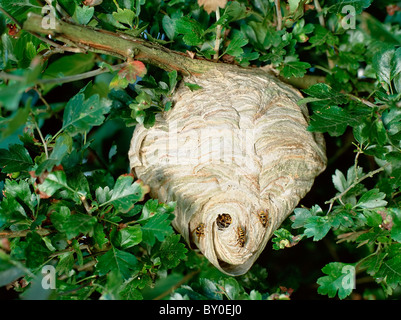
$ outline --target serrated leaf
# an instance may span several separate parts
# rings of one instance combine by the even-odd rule
[[[9,149],[0,149],[0,165],[2,173],[10,173],[23,171],[27,170],[33,166],[33,162],[28,152],[24,146],[19,144],[14,144],[9,146]]]
[[[153,216],[142,226],[143,240],[146,244],[147,243],[152,246],[155,244],[156,239],[162,242],[165,238],[167,236],[173,232],[171,225],[172,216],[168,214],[162,214],[160,213]]]
[[[79,24],[86,25],[89,23],[93,16],[94,12],[94,7],[84,6],[86,5],[82,6],[76,6],[75,12],[75,16]]]
[[[327,106],[314,111],[313,115],[311,117],[310,123],[308,129],[309,131],[318,132],[328,132],[332,136],[338,136],[342,135],[345,131],[348,125],[356,125],[358,122],[354,119],[343,109],[337,106]]]
[[[163,240],[161,245],[159,254],[162,265],[166,268],[169,269],[176,267],[180,262],[180,260],[185,259],[187,250],[185,247],[185,244],[179,242],[181,236],[177,234],[172,234]]]
[[[330,218],[327,216],[312,216],[306,220],[304,233],[309,239],[309,237],[313,237],[313,241],[318,241],[325,237],[332,227]]]
[[[356,206],[361,207],[359,208],[371,209],[386,206],[388,202],[383,199],[386,197],[386,194],[382,192],[379,191],[379,189],[372,189],[362,195],[358,202]]]
[[[52,196],[55,192],[63,188],[68,189],[69,189],[69,187],[67,183],[67,178],[65,172],[61,170],[57,170],[59,171],[54,171],[49,173],[41,184],[38,185],[38,188],[41,193],[40,194],[41,198],[48,198]]]
[[[372,1],[373,0],[342,0],[338,1],[336,0],[333,0],[329,1],[328,5],[332,5],[329,8],[329,12],[341,13],[342,12],[344,7],[347,6],[352,6],[355,11],[356,14],[361,14],[363,10],[367,8],[371,5]]]
[[[91,232],[92,234],[94,226],[97,221],[96,217],[88,216],[90,215],[76,213],[69,216],[63,224],[62,230],[65,232],[68,239],[72,239],[80,234],[84,234],[84,235]]]
[[[241,32],[236,32],[234,36],[229,43],[225,51],[225,54],[232,55],[230,56],[238,57],[242,55],[244,51],[242,48],[244,46],[248,43],[248,41]]]
[[[203,29],[199,22],[190,18],[186,16],[185,16],[175,21],[175,30],[177,34],[182,34],[184,35],[183,40],[186,44],[192,46],[196,46],[202,44],[204,40],[203,31]]]
[[[142,240],[142,231],[140,225],[136,224],[138,225],[131,226],[121,229],[118,233],[118,241],[119,245],[122,249],[126,249],[136,245],[140,243]]]
[[[50,250],[48,250],[40,235],[35,232],[29,232],[26,237],[27,245],[25,249],[26,265],[29,268],[35,268],[41,265],[48,257],[50,253]]]
[[[135,83],[138,77],[142,77],[146,74],[147,70],[143,62],[139,61],[132,61],[126,64],[118,73],[118,77],[121,79],[126,79],[128,83]]]
[[[134,17],[135,19],[135,14],[132,10],[119,8],[118,7],[117,12],[113,12],[112,15],[118,22],[126,24],[132,27],[133,21]]]
[[[35,174],[38,176],[45,171],[51,171],[54,166],[60,165],[63,159],[66,155],[72,151],[72,143],[73,145],[72,139],[68,134],[64,133],[57,137],[55,144],[49,158],[44,161],[39,165],[35,171]]]
[[[113,245],[109,251],[98,258],[98,262],[96,266],[96,270],[99,275],[105,275],[112,271],[117,271],[122,275],[124,279],[128,279],[132,274],[134,270],[136,270],[137,261],[136,257],[132,254],[128,252],[117,249]]]
[[[322,294],[327,295],[332,299],[338,292],[338,298],[343,299],[350,295],[355,285],[355,269],[354,265],[337,262],[333,262],[326,265],[321,271],[328,276],[318,278],[317,283],[319,284],[318,293]]]
[[[133,207],[135,203],[142,200],[145,194],[149,192],[149,187],[145,185],[140,180],[133,182],[133,175],[121,175],[117,180],[113,189],[107,194],[109,195],[104,194],[104,199],[110,196],[110,198],[106,201],[101,203],[101,206],[109,205],[110,204],[114,206],[116,210],[126,214],[129,210]],[[97,191],[97,196],[100,196],[100,191],[101,190]]]
[[[305,224],[308,218],[310,218],[312,215],[308,209],[304,208],[298,208],[294,209],[294,216],[290,218],[293,222],[294,223],[290,226],[294,229],[302,227],[304,227]]]
[[[312,45],[309,49],[314,47],[317,46],[321,46],[325,44],[332,46],[337,44],[338,40],[339,39],[335,36],[334,36],[332,32],[327,29],[326,28],[319,25],[315,25],[314,35],[309,39],[309,41]]]
[[[105,118],[104,115],[110,111],[111,101],[104,99],[100,99],[99,95],[97,94],[92,95],[89,99],[85,100],[84,93],[80,92],[68,101],[64,111],[63,120],[63,125],[62,129],[72,137],[80,133],[88,132],[93,126],[97,126],[102,124]]]
[[[334,90],[328,85],[324,83],[320,83],[313,85],[302,91],[311,96],[298,101],[298,104],[305,103],[315,102],[319,102],[319,105],[340,105],[348,102],[349,100],[347,96],[341,93]]]
[[[33,212],[37,204],[37,200],[36,196],[32,193],[28,183],[23,180],[18,181],[6,179],[5,182],[3,193],[4,196],[20,200]]]
[[[311,66],[310,64],[306,62],[296,61],[289,61],[291,62],[286,62],[284,63],[282,69],[281,67],[280,75],[281,75],[286,78],[295,77],[303,77],[307,71]]]
[[[401,284],[401,243],[396,243],[389,246],[386,250],[387,254],[381,262],[380,267],[374,275],[379,281],[384,280],[388,285],[394,289],[397,285]]]

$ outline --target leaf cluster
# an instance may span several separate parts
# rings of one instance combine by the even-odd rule
[[[2,195],[0,205],[0,286],[8,286],[27,298],[38,296],[59,299],[139,299],[146,298],[197,299],[288,299],[292,291],[274,283],[267,285],[267,269],[257,264],[244,276],[236,278],[227,277],[211,267],[205,259],[186,247],[179,235],[173,231],[174,203],[163,204],[149,197],[147,187],[129,173],[126,156],[133,127],[139,123],[151,128],[157,113],[173,108],[171,97],[181,77],[176,71],[167,72],[135,60],[123,61],[103,54],[75,52],[84,49],[63,47],[52,39],[41,39],[19,28],[29,12],[40,14],[42,9],[35,0],[14,1],[0,0],[0,158]],[[305,84],[311,80],[325,78],[306,87],[298,104],[308,104],[311,116],[308,131],[324,134],[328,146],[329,164],[327,170],[330,182],[324,182],[312,205],[296,208],[286,227],[277,230],[272,240],[274,252],[278,253],[334,237],[336,250],[343,248],[353,251],[353,259],[315,265],[323,273],[311,282],[319,284],[318,293],[329,297],[350,298],[359,288],[358,277],[367,274],[386,296],[396,295],[400,288],[401,195],[401,101],[401,12],[391,0],[383,4],[373,0],[322,1],[299,0],[279,1],[281,15],[277,14],[276,1],[229,1],[219,14],[206,12],[196,1],[175,0],[171,1],[119,0],[94,1],[95,6],[86,6],[81,0],[56,0],[55,16],[90,28],[95,27],[159,44],[195,58],[214,59],[215,54],[221,62],[258,67],[269,65],[288,81],[300,78]],[[57,277],[56,290],[44,292],[40,284],[42,266],[55,267]],[[349,16],[343,10],[345,3],[355,9],[355,26],[349,27]],[[183,83],[193,90],[202,89],[194,83]],[[96,70],[96,75],[88,76],[87,72]]]

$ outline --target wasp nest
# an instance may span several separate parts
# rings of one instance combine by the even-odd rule
[[[173,224],[193,249],[197,248],[220,270],[232,276],[246,273],[263,250],[270,237],[310,189],[316,176],[324,170],[327,161],[323,137],[307,131],[309,117],[306,105],[297,106],[297,102],[302,96],[297,90],[282,82],[266,71],[241,69],[233,66],[220,65],[204,74],[185,78],[173,96],[174,106],[171,110],[157,115],[155,125],[148,130],[141,125],[136,126],[129,153],[130,164],[136,176],[150,186],[151,196],[163,202],[176,201],[177,205]],[[198,84],[202,89],[191,91],[184,82]]]

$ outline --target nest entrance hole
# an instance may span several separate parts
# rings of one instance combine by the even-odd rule
[[[216,223],[219,229],[223,229],[227,228],[231,225],[232,221],[232,220],[231,216],[227,213],[222,213],[224,214],[219,214],[217,218],[216,219]]]

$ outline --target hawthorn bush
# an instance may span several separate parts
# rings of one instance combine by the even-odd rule
[[[118,0],[36,0],[16,1],[0,0],[0,117],[0,165],[1,169],[0,238],[0,297],[10,299],[249,299],[392,299],[400,297],[401,269],[401,29],[401,10],[396,1],[349,0],[229,1],[207,1],[175,0],[170,1]],[[218,60],[247,67],[272,66],[282,78],[302,90],[304,97],[299,103],[308,103],[311,115],[309,130],[324,133],[327,145],[328,168],[316,181],[314,187],[275,234],[258,261],[247,274],[233,278],[220,273],[205,258],[189,248],[171,226],[175,203],[162,203],[149,197],[147,186],[130,175],[127,153],[134,126],[139,122],[152,127],[156,113],[173,108],[170,97],[181,78],[180,72],[168,71],[137,61],[129,61],[29,31],[23,27],[29,13],[43,14],[43,22],[50,24],[53,17],[88,28],[94,27],[135,37],[199,58]]]

